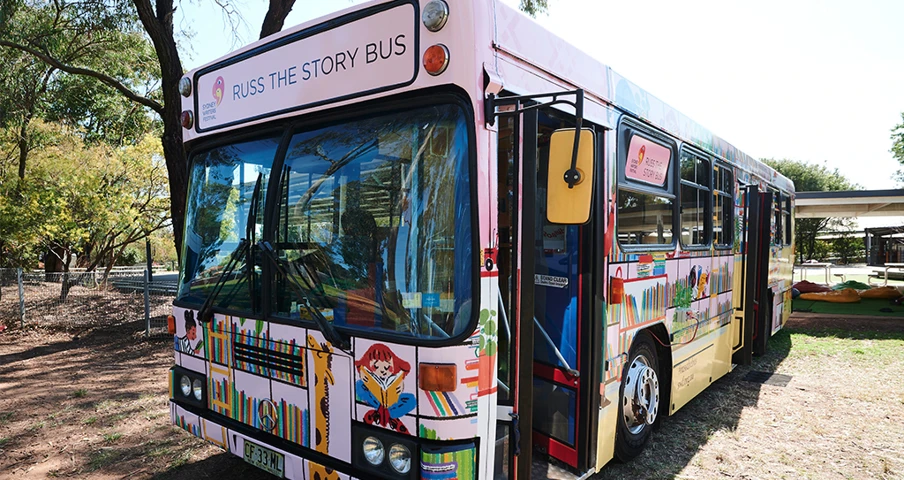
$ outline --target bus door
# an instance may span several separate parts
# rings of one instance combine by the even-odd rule
[[[739,310],[741,325],[735,331],[735,341],[733,362],[742,365],[750,365],[754,354],[760,355],[765,352],[765,343],[769,333],[771,301],[768,297],[768,267],[770,240],[772,192],[759,192],[757,185],[747,185],[740,188],[744,203],[741,236],[741,287],[739,291],[741,298]]]
[[[581,274],[588,271],[590,256],[582,254],[592,230],[589,226],[554,225],[546,221],[546,177],[549,137],[557,128],[574,127],[574,117],[549,109],[523,108],[524,104],[517,104],[498,118],[498,211],[498,256],[499,337],[496,443],[494,475],[496,479],[538,479],[536,470],[549,467],[548,459],[553,458],[577,470],[584,470],[591,462],[588,436],[597,416],[588,415],[591,392],[583,390],[581,369],[591,364],[581,345],[590,335],[581,336],[582,328],[590,323],[581,319],[590,313],[584,302],[592,282]],[[499,113],[507,111],[497,105]]]
[[[560,128],[574,128],[573,117],[551,110],[541,110],[538,119],[538,164],[536,181],[539,186],[534,210],[535,228],[533,239],[534,278],[533,299],[534,317],[528,320],[533,322],[533,443],[536,455],[546,455],[577,469],[580,444],[581,423],[587,423],[587,409],[582,408],[581,335],[587,310],[582,289],[588,283],[582,275],[589,256],[584,253],[585,235],[591,229],[586,226],[552,224],[547,221],[546,192],[550,134]]]

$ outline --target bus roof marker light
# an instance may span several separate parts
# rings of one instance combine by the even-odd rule
[[[445,71],[449,62],[449,51],[445,45],[441,44],[437,44],[427,48],[423,57],[423,64],[426,71],[433,76],[439,75]]]
[[[181,118],[180,116],[182,126],[186,129],[192,128],[194,120],[193,114],[190,110],[186,110],[181,113]]]
[[[448,19],[449,13],[449,8],[445,1],[441,0],[433,0],[426,5],[422,12],[422,22],[427,29],[432,32],[436,32],[442,29],[445,25]]]
[[[180,94],[185,97],[189,97],[192,92],[192,87],[191,80],[187,77],[182,77],[179,82],[178,86]]]

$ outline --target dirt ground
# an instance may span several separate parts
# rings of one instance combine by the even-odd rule
[[[628,464],[610,464],[597,479],[656,478],[812,478],[817,479],[904,478],[904,319],[829,319],[797,314],[770,343],[770,352],[751,367],[739,367],[662,424],[644,454]],[[129,324],[70,333],[46,329],[8,330],[0,334],[0,478],[27,478],[193,479],[214,478],[219,480],[269,478],[244,462],[169,425],[166,374],[171,362],[172,338],[143,338],[141,325]],[[774,372],[793,376],[788,386],[780,387],[743,381],[748,370]]]

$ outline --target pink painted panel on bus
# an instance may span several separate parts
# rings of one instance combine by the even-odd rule
[[[198,127],[202,130],[263,116],[288,109],[335,100],[346,96],[408,83],[415,78],[418,53],[415,44],[415,13],[411,4],[405,4],[279,47],[203,74],[198,79]]]
[[[664,186],[670,161],[670,150],[654,142],[636,135],[631,140],[627,156],[625,172],[627,178],[656,186]]]

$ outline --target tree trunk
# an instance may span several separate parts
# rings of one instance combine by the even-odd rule
[[[290,12],[296,0],[270,0],[269,4],[269,8],[262,23],[262,26],[259,38],[263,39],[265,37],[281,31],[283,27],[285,18]]]
[[[174,37],[173,22],[174,5],[172,0],[157,0],[152,9],[150,0],[133,0],[140,19],[153,43],[161,69],[163,102],[163,109],[160,113],[164,126],[161,140],[167,167],[170,190],[171,210],[177,258],[181,256],[187,181],[187,167],[182,143],[181,108],[181,96],[178,90],[178,84],[184,73]]]
[[[18,142],[19,156],[18,176],[20,180],[24,180],[26,171],[26,167],[28,152],[28,126],[32,117],[29,114],[23,121],[20,130]]]

